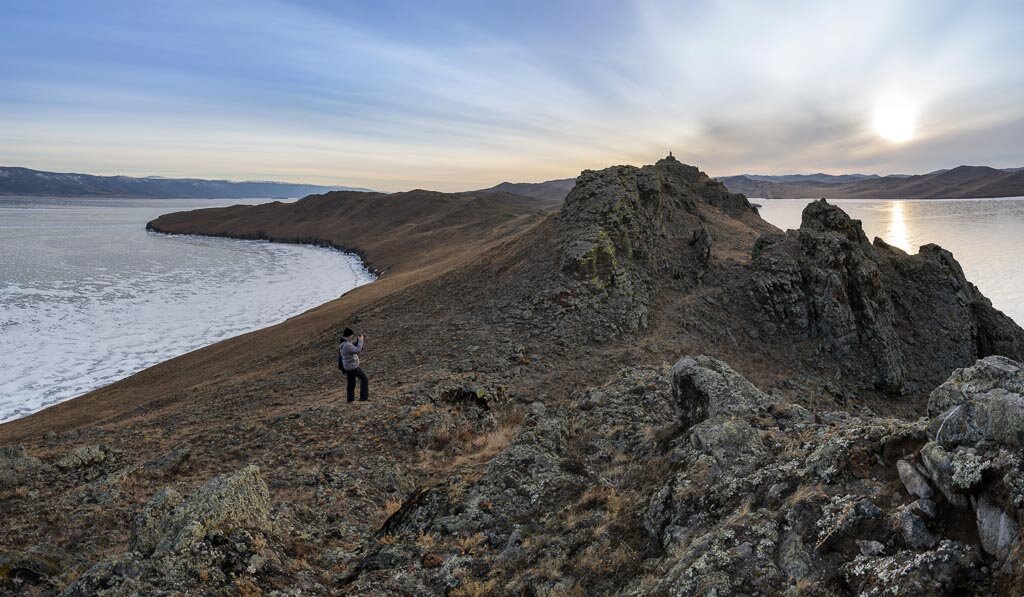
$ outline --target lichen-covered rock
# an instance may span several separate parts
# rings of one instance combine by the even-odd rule
[[[678,361],[672,368],[672,392],[682,411],[684,425],[688,427],[710,418],[725,416],[748,416],[764,411],[777,401],[762,392],[723,362],[700,354],[696,357],[686,357]]]
[[[154,555],[157,556],[185,549],[214,530],[227,534],[236,529],[264,529],[268,527],[269,493],[266,485],[260,476],[258,467],[251,465],[233,474],[221,476],[213,479],[192,496],[182,502],[160,520],[160,535],[154,546]],[[158,498],[163,502],[174,501],[173,495],[161,494]],[[153,514],[160,509],[160,505],[154,505]]]
[[[1024,446],[1024,394],[1010,392],[1002,388],[995,388],[955,405],[937,419],[935,439],[946,448],[962,445],[973,445],[986,440],[1009,446]]]
[[[252,580],[267,574],[282,574],[282,553],[271,545],[276,531],[269,518],[269,492],[256,466],[251,465],[234,473],[215,477],[186,498],[170,487],[159,491],[136,518],[131,528],[130,551],[98,562],[74,581],[63,593],[69,596],[159,594],[229,594],[247,591],[243,587],[256,587]]]
[[[948,502],[959,507],[966,507],[968,503],[967,498],[961,494],[958,487],[954,484],[953,479],[954,472],[952,459],[948,452],[940,445],[934,442],[930,442],[921,448],[920,453],[921,460],[928,473],[932,482],[940,491]]]
[[[889,556],[858,556],[843,567],[848,582],[858,595],[871,596],[891,595],[896,596],[947,595],[956,594],[958,585],[962,582],[969,582],[970,573],[978,564],[974,551],[970,546],[950,540],[943,540],[934,550],[922,552],[901,551]]]
[[[145,556],[152,554],[163,537],[163,524],[184,499],[177,491],[169,487],[161,490],[152,498],[135,520],[132,527],[132,534],[130,544],[131,549],[140,553]]]
[[[75,448],[58,460],[56,464],[61,470],[69,470],[86,467],[101,463],[107,459],[107,453],[102,447],[95,445],[88,445]]]
[[[929,396],[928,405],[928,414],[932,417],[937,417],[959,404],[966,402],[972,396],[978,396],[997,388],[1024,395],[1024,368],[1017,362],[1002,356],[990,356],[981,359],[971,366],[955,370],[946,381],[933,390]]]
[[[39,459],[28,454],[23,446],[8,446],[0,447],[0,489],[16,486],[30,476],[45,467]]]

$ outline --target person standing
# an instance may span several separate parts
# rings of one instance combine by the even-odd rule
[[[342,340],[339,347],[342,368],[347,378],[347,402],[352,403],[355,399],[355,386],[357,377],[360,382],[360,401],[368,401],[368,377],[361,368],[359,355],[365,346],[365,340],[362,334],[355,336],[352,329],[346,328],[342,334]]]

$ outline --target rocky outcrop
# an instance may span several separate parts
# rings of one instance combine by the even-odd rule
[[[951,254],[935,245],[925,245],[917,255],[908,255],[879,241],[869,243],[859,223],[822,199],[805,207],[800,229],[785,234],[764,236],[754,248],[751,288],[765,334],[791,333],[820,342],[817,365],[837,364],[850,375],[872,370],[875,387],[889,394],[920,393],[920,383],[937,383],[955,368],[996,353],[1024,358],[1024,334],[1011,320],[995,309],[966,278]]]
[[[416,491],[382,528],[381,538],[353,568],[346,590],[356,593],[400,591],[415,587],[428,592],[485,590],[496,593],[563,591],[590,594],[859,594],[924,595],[1017,593],[1024,582],[1019,561],[1024,545],[1020,532],[1024,469],[1014,444],[991,434],[976,444],[947,449],[932,440],[936,419],[913,422],[840,412],[812,412],[759,390],[721,361],[704,356],[683,357],[672,369],[626,369],[607,385],[579,393],[571,410],[534,406],[519,435],[478,479],[452,482]],[[1017,364],[989,358],[953,376],[948,383],[997,378]],[[986,398],[969,390],[961,391],[956,409]]]
[[[66,471],[68,470],[86,467],[101,463],[106,459],[107,454],[102,447],[93,445],[76,447],[67,454],[59,459],[56,464],[59,468]]]
[[[274,529],[270,519],[268,490],[256,466],[250,466],[232,474],[216,477],[186,499],[171,487],[157,493],[139,514],[133,523],[130,544],[131,551],[99,562],[73,582],[64,592],[64,596],[151,594],[166,592],[189,592],[200,586],[210,592],[238,592],[254,585],[255,578],[264,574],[274,574],[283,556],[275,547]]]
[[[599,294],[593,307],[617,314],[624,330],[635,331],[647,327],[649,311],[655,298],[653,286],[658,276],[681,277],[698,280],[707,269],[712,255],[712,237],[703,223],[702,210],[710,206],[734,217],[755,215],[756,211],[743,196],[729,193],[723,186],[695,168],[668,157],[649,167],[619,166],[598,171],[583,171],[557,217],[562,268]]]
[[[715,419],[748,415],[762,411],[775,402],[724,363],[715,359],[701,355],[696,357],[685,357],[674,365],[671,372],[673,397],[677,402],[683,414],[683,423],[687,428],[711,418]]]

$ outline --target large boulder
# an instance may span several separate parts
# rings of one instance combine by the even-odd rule
[[[212,531],[218,531],[226,535],[236,529],[266,529],[269,525],[269,491],[261,477],[257,466],[251,465],[235,473],[214,478],[187,500],[182,501],[172,490],[158,493],[144,511],[135,525],[134,546],[144,552],[152,551],[154,557],[182,550],[201,540]]]
[[[977,361],[973,366],[955,370],[947,381],[934,390],[929,397],[928,410],[932,418],[930,429],[935,441],[948,448],[964,445],[972,446],[984,441],[988,441],[1011,447],[1024,445],[1024,367],[1019,363],[1004,357],[994,356]]]
[[[56,463],[59,468],[65,471],[92,466],[104,462],[107,457],[107,451],[100,446],[94,445],[87,445],[74,448],[62,457]]]
[[[978,500],[976,514],[979,536],[983,549],[1001,560],[1006,560],[1018,545],[1019,537],[1019,527],[1013,517],[987,496],[983,496]]]
[[[928,401],[928,414],[933,417],[938,416],[955,406],[966,402],[973,396],[978,396],[998,388],[1024,395],[1024,367],[1019,363],[1003,356],[989,356],[978,361],[971,366],[955,370],[946,381],[932,391]]]
[[[722,361],[703,355],[693,357],[684,357],[673,366],[671,373],[672,395],[681,409],[684,426],[690,427],[710,418],[734,416],[751,416],[768,408],[777,401],[764,393]]]

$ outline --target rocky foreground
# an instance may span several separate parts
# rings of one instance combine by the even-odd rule
[[[559,213],[540,215],[517,199],[489,199],[486,225],[475,226],[471,208],[437,224],[464,235],[410,234],[408,258],[400,245],[357,247],[386,271],[380,281],[287,323],[188,355],[94,394],[0,428],[0,498],[6,531],[0,538],[0,587],[23,594],[450,594],[868,595],[1021,594],[1024,590],[1020,525],[1024,522],[1024,332],[996,309],[967,280],[950,253],[930,245],[914,256],[865,237],[858,223],[824,200],[808,206],[800,230],[780,232],[761,220],[752,205],[695,169],[668,158],[655,165],[583,172]],[[352,198],[329,194],[286,207],[236,208],[156,220],[153,229],[338,243],[336,211]],[[338,327],[354,322],[371,337],[366,365],[374,382],[374,402],[359,409],[343,404],[331,357]],[[414,226],[419,196],[370,196],[360,216],[377,228]],[[458,208],[466,198],[440,197]]]

